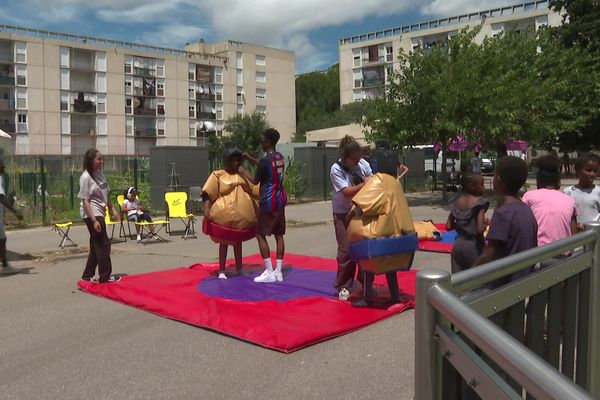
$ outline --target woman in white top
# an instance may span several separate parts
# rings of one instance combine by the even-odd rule
[[[364,182],[373,174],[368,162],[361,157],[361,147],[352,136],[347,135],[341,140],[338,150],[341,158],[330,168],[330,177],[333,187],[332,203],[335,231],[338,248],[337,256],[338,268],[334,284],[340,300],[347,300],[353,285],[356,272],[356,262],[349,259],[348,254],[349,245],[346,222],[346,217],[352,206],[352,197],[364,186]],[[363,278],[359,275],[359,280]]]
[[[82,279],[88,281],[95,281],[94,275],[97,265],[99,275],[98,282],[117,282],[121,277],[111,276],[112,266],[110,257],[111,245],[107,233],[104,219],[107,207],[111,210],[115,221],[120,221],[120,216],[113,206],[109,199],[109,188],[105,177],[102,172],[103,157],[99,150],[93,148],[86,151],[84,158],[84,170],[79,181],[80,189],[78,195],[81,200],[80,213],[90,233],[90,249]]]

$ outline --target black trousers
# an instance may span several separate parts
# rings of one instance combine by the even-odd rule
[[[89,218],[85,218],[84,220],[90,234],[89,253],[85,268],[82,277],[84,279],[93,277],[95,274],[96,266],[98,266],[99,282],[107,282],[112,272],[112,265],[110,257],[111,247],[111,243],[107,235],[105,222],[103,217],[96,217],[100,224],[101,228],[100,232],[96,232],[93,227],[93,220]]]

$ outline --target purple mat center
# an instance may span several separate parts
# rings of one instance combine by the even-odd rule
[[[261,271],[252,274],[229,277],[226,281],[213,276],[205,279],[198,284],[197,290],[210,297],[215,297],[241,301],[261,301],[272,300],[280,302],[298,298],[317,297],[338,297],[333,285],[336,273],[331,271],[321,271],[310,269],[295,268],[290,266],[283,269],[284,282],[262,283],[254,283],[253,277],[260,275]]]

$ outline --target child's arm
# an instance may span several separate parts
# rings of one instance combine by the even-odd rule
[[[399,168],[401,171],[400,176],[399,174],[398,179],[400,179],[405,176],[405,175],[409,173],[410,169],[403,164],[401,164],[400,163]]]
[[[485,213],[487,209],[488,208],[481,208],[478,213],[477,216],[477,233],[481,235],[485,231],[487,223],[486,224]]]
[[[248,153],[246,152],[243,153],[243,158],[251,163],[255,165],[257,165],[259,164],[259,160],[254,157]]]
[[[16,210],[13,206],[8,200],[5,195],[1,194],[0,195],[0,201],[4,206],[6,208],[15,214],[18,219],[21,220],[23,219],[23,215],[21,210]]]
[[[447,219],[446,226],[446,230],[449,231],[454,229],[455,227],[455,219],[452,213],[450,213]]]
[[[488,240],[488,242],[483,251],[481,255],[476,261],[474,264],[474,266],[485,264],[494,260],[496,252],[496,247],[498,243],[496,241],[492,240]]]
[[[203,201],[203,216],[207,218],[209,217],[210,208],[212,204],[210,200],[210,198],[207,192],[202,192],[201,197]]]
[[[577,224],[577,219],[575,213],[574,213],[570,222],[570,225],[571,235],[573,235],[579,232],[580,231],[579,226],[578,222]]]

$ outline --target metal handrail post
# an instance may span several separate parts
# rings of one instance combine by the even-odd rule
[[[600,381],[598,378],[600,375],[600,317],[597,313],[600,313],[600,245],[598,239],[596,242],[587,246],[593,251],[593,259],[590,276],[590,293],[589,316],[588,353],[588,367],[587,374],[588,390],[594,398],[600,398]],[[600,222],[591,222],[585,224],[585,230],[594,230],[600,238]]]
[[[438,321],[439,315],[435,308],[430,305],[428,295],[430,288],[435,285],[439,285],[445,288],[450,288],[450,275],[447,271],[435,270],[425,270],[418,273],[416,279],[416,302],[415,325],[415,386],[414,391],[416,400],[432,400],[440,398],[442,378],[442,357],[438,350],[438,342],[434,339],[435,328]]]

